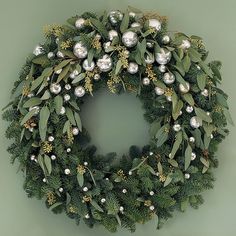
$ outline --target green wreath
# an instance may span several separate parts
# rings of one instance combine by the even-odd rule
[[[78,223],[82,220],[90,227],[100,223],[113,233],[119,225],[135,232],[135,222],[143,223],[155,217],[159,228],[175,209],[184,211],[188,205],[196,208],[203,202],[202,191],[213,187],[213,179],[212,168],[217,167],[218,162],[215,156],[217,146],[229,132],[226,128],[227,121],[232,122],[228,111],[227,96],[217,85],[221,82],[220,68],[222,64],[218,61],[206,62],[207,52],[201,38],[197,36],[188,36],[182,33],[172,33],[167,30],[167,19],[154,13],[143,13],[130,7],[124,14],[119,11],[112,11],[99,16],[89,12],[70,18],[67,25],[52,25],[44,27],[45,43],[36,47],[33,54],[29,56],[12,91],[12,100],[3,115],[4,119],[11,122],[6,132],[6,137],[15,140],[8,149],[12,157],[12,163],[17,159],[20,164],[19,169],[25,173],[24,188],[28,196],[45,200],[46,206],[55,213],[64,212]],[[96,148],[89,144],[89,136],[80,119],[80,110],[86,98],[104,86],[113,93],[132,92],[141,100],[145,111],[144,116],[150,124],[150,142],[140,150],[136,145],[131,147],[129,152],[114,162],[115,152],[102,156],[96,154]]]

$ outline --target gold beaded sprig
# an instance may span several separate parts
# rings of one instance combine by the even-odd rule
[[[82,165],[78,165],[77,168],[77,172],[81,175],[83,175],[86,171],[85,167]]]
[[[54,193],[50,191],[50,193],[49,191],[46,195],[48,204],[51,205],[52,205],[56,202],[56,198]]]
[[[50,153],[51,152],[53,148],[52,144],[47,141],[46,141],[42,143],[42,148],[45,154],[46,153]]]
[[[45,36],[47,37],[54,36],[59,37],[63,35],[64,31],[63,26],[59,24],[51,24],[53,25],[48,25],[44,26],[43,31]]]
[[[145,73],[146,73],[148,78],[153,81],[157,80],[157,76],[155,72],[153,70],[153,66],[150,64],[149,63],[146,67]]]
[[[65,41],[61,42],[60,47],[60,48],[65,50],[66,49],[72,47],[73,43],[72,39],[68,39]]]

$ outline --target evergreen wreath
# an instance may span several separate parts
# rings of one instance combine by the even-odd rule
[[[12,157],[12,164],[16,159],[20,164],[19,169],[25,173],[24,188],[28,196],[45,200],[46,206],[55,213],[64,212],[78,223],[82,220],[90,227],[100,224],[113,233],[119,225],[134,232],[136,222],[143,223],[155,217],[158,229],[165,220],[171,216],[174,209],[184,211],[188,205],[197,208],[203,201],[201,194],[203,190],[212,188],[214,179],[212,169],[217,167],[218,162],[215,155],[218,145],[229,132],[226,128],[227,122],[232,122],[229,113],[226,94],[217,85],[221,82],[220,61],[206,62],[208,54],[201,38],[167,30],[167,19],[155,13],[143,13],[136,9],[130,8],[123,13],[117,10],[99,15],[89,12],[70,18],[67,25],[51,25],[44,27],[45,42],[35,48],[33,54],[29,56],[12,91],[12,101],[5,109],[3,118],[11,123],[6,132],[6,137],[15,140],[8,149]],[[96,147],[89,144],[90,139],[88,133],[81,123],[80,112],[86,99],[103,86],[113,93],[118,94],[124,92],[134,93],[141,101],[145,110],[144,116],[150,124],[150,142],[141,149],[136,146],[131,146],[129,153],[114,161],[116,154],[96,155]]]

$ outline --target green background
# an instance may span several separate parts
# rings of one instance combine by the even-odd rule
[[[224,79],[222,87],[230,96],[229,103],[234,121],[236,117],[235,103],[236,99],[235,69],[236,37],[236,16],[235,12],[236,0],[134,0],[130,1],[120,0],[38,0],[0,0],[0,80],[0,108],[9,102],[9,94],[14,82],[27,54],[42,40],[42,27],[47,24],[64,22],[67,18],[77,13],[81,13],[85,11],[99,11],[118,8],[124,9],[129,5],[145,10],[156,10],[170,19],[169,29],[182,31],[188,34],[196,34],[203,37],[210,52],[210,58],[219,59],[224,63],[222,71]],[[54,215],[44,207],[44,203],[33,199],[28,199],[22,189],[23,177],[21,173],[16,174],[17,166],[11,166],[9,162],[9,156],[5,149],[10,142],[4,138],[4,131],[7,124],[1,120],[0,127],[0,153],[1,157],[0,164],[0,236],[15,236],[20,235],[29,236],[73,236],[77,235],[84,236],[94,235],[101,236],[110,235],[101,226],[91,230],[83,225],[77,227],[74,222],[63,215]],[[134,235],[185,236],[236,235],[235,215],[236,211],[235,197],[236,193],[236,175],[235,168],[236,164],[235,151],[236,132],[234,127],[230,127],[232,133],[221,146],[218,154],[221,166],[215,171],[217,181],[213,190],[204,193],[205,203],[199,210],[188,209],[185,214],[177,213],[174,218],[169,220],[165,227],[159,231],[155,230],[156,222],[151,222],[145,225],[139,225]],[[120,153],[126,152],[129,146],[133,143],[142,145],[147,142],[147,137],[148,128],[142,116],[141,103],[130,95],[112,96],[106,93],[100,93],[87,103],[82,117],[93,137],[93,141],[98,147],[98,152],[116,151]],[[130,233],[120,230],[119,235],[130,235]]]

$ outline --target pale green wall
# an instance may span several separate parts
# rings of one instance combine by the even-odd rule
[[[156,9],[162,14],[168,15],[170,19],[170,30],[179,30],[191,34],[197,34],[203,37],[211,53],[210,57],[222,60],[224,66],[222,71],[224,79],[222,86],[231,98],[229,102],[235,121],[236,115],[235,103],[236,99],[235,57],[236,49],[236,16],[235,12],[236,6],[236,0],[134,0],[130,1],[120,0],[37,0],[0,0],[0,108],[9,101],[9,92],[26,55],[42,38],[41,29],[46,23],[62,22],[71,15],[91,10],[98,11],[115,8],[125,8],[129,4],[143,9],[152,10]],[[16,236],[20,235],[29,236],[87,236],[92,235],[103,236],[110,235],[100,227],[93,230],[88,229],[83,225],[77,227],[72,220],[67,219],[64,215],[54,215],[48,211],[40,201],[28,199],[22,189],[23,178],[21,174],[16,174],[16,166],[12,167],[9,163],[9,155],[5,150],[9,142],[2,136],[7,124],[1,121],[0,130],[1,135],[0,146],[1,159],[0,164],[0,236]],[[155,222],[143,226],[139,226],[137,232],[133,235],[186,236],[199,236],[222,235],[231,236],[236,235],[236,225],[235,220],[236,206],[235,202],[236,190],[236,171],[235,145],[236,135],[235,128],[231,128],[231,134],[221,147],[218,153],[220,161],[220,166],[216,171],[217,180],[214,190],[204,193],[205,203],[198,211],[190,209],[184,214],[178,213],[176,217],[170,220],[161,231],[155,231]],[[91,102],[83,117],[88,117],[88,122],[95,143],[99,145],[101,151],[117,150],[119,152],[125,151],[133,139],[135,143],[144,143],[147,136],[146,124],[140,116],[142,112],[139,103],[134,99],[130,98],[124,103],[126,97],[110,99],[107,94]],[[99,124],[103,127],[107,124],[109,128],[114,126],[116,130],[105,130],[101,128],[96,131],[96,124]],[[119,130],[116,140],[110,140],[108,135],[112,135]],[[125,126],[120,120],[120,110],[124,112]],[[113,111],[112,120],[110,120],[106,113]],[[120,230],[119,235],[125,236],[130,234]],[[93,116],[100,117],[95,124]],[[132,104],[133,113],[128,110]],[[112,104],[116,104],[116,110]]]

